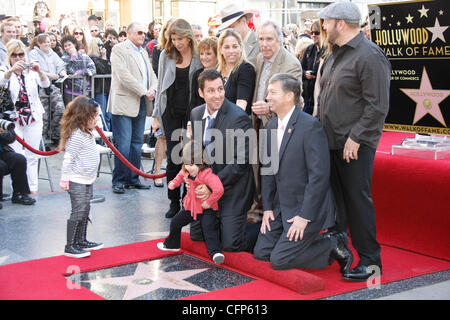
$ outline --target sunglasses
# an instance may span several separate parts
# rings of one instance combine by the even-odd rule
[[[137,31],[136,34],[141,36],[142,35],[146,34],[145,33],[144,31]]]
[[[11,54],[11,58],[18,58],[16,57],[22,58],[26,55],[25,54],[24,52],[20,53],[15,53]]]
[[[318,31],[312,31],[311,34],[316,35],[320,35],[320,32]]]
[[[74,35],[84,35],[84,33],[82,32],[74,32]]]

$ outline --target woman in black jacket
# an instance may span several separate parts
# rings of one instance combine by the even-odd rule
[[[250,115],[251,113],[251,104],[253,97],[255,87],[256,73],[254,66],[246,60],[243,42],[239,33],[232,29],[226,29],[221,34],[218,41],[218,70],[226,81],[225,86],[225,96],[226,98],[240,107]]]

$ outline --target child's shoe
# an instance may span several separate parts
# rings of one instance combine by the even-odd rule
[[[86,251],[79,247],[76,240],[77,240],[77,235],[80,222],[79,221],[67,220],[67,243],[65,247],[64,254],[66,256],[76,258],[81,258],[90,256],[90,252]]]
[[[215,264],[221,264],[223,263],[225,258],[223,254],[221,253],[215,253],[212,258]]]
[[[180,248],[171,248],[165,247],[167,246],[163,243],[165,242],[160,242],[156,244],[158,245],[157,246],[160,250],[167,251],[176,251],[174,252],[180,251]]]

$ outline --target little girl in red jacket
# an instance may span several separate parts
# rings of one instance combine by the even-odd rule
[[[181,228],[195,220],[200,220],[204,237],[208,252],[215,263],[220,265],[224,260],[220,239],[219,231],[218,212],[218,201],[224,193],[224,189],[220,180],[203,160],[203,149],[201,143],[191,142],[184,147],[182,157],[183,165],[182,169],[173,180],[168,183],[168,188],[171,190],[178,187],[185,182],[189,182],[189,188],[186,195],[183,200],[183,208],[172,218],[169,235],[164,242],[157,243],[158,248],[162,250],[179,251],[181,239]],[[195,190],[196,186],[205,184],[212,192],[210,196],[204,201],[196,197]]]

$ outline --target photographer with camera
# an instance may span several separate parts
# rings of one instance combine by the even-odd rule
[[[27,63],[26,46],[19,40],[12,39],[7,43],[7,58],[4,63],[0,68],[0,86],[9,89],[10,94],[13,105],[13,116],[8,119],[15,123],[15,133],[25,141],[34,149],[39,149],[40,143],[42,138],[43,118],[44,109],[39,97],[39,87],[46,88],[50,86],[50,80],[43,71],[39,68],[39,64],[35,62]],[[23,154],[27,160],[27,168],[28,184],[32,193],[37,193],[38,189],[38,155],[22,147],[20,143],[16,141],[10,145],[17,153]]]
[[[3,188],[2,181],[4,175],[11,174],[13,193],[12,202],[25,205],[32,205],[37,201],[29,196],[30,192],[26,174],[27,162],[26,158],[22,155],[15,152],[9,145],[15,142],[16,138],[16,135],[14,131],[15,124],[14,123],[4,119],[0,119],[0,200],[3,196],[2,192]],[[2,204],[0,202],[0,209],[2,208]]]

